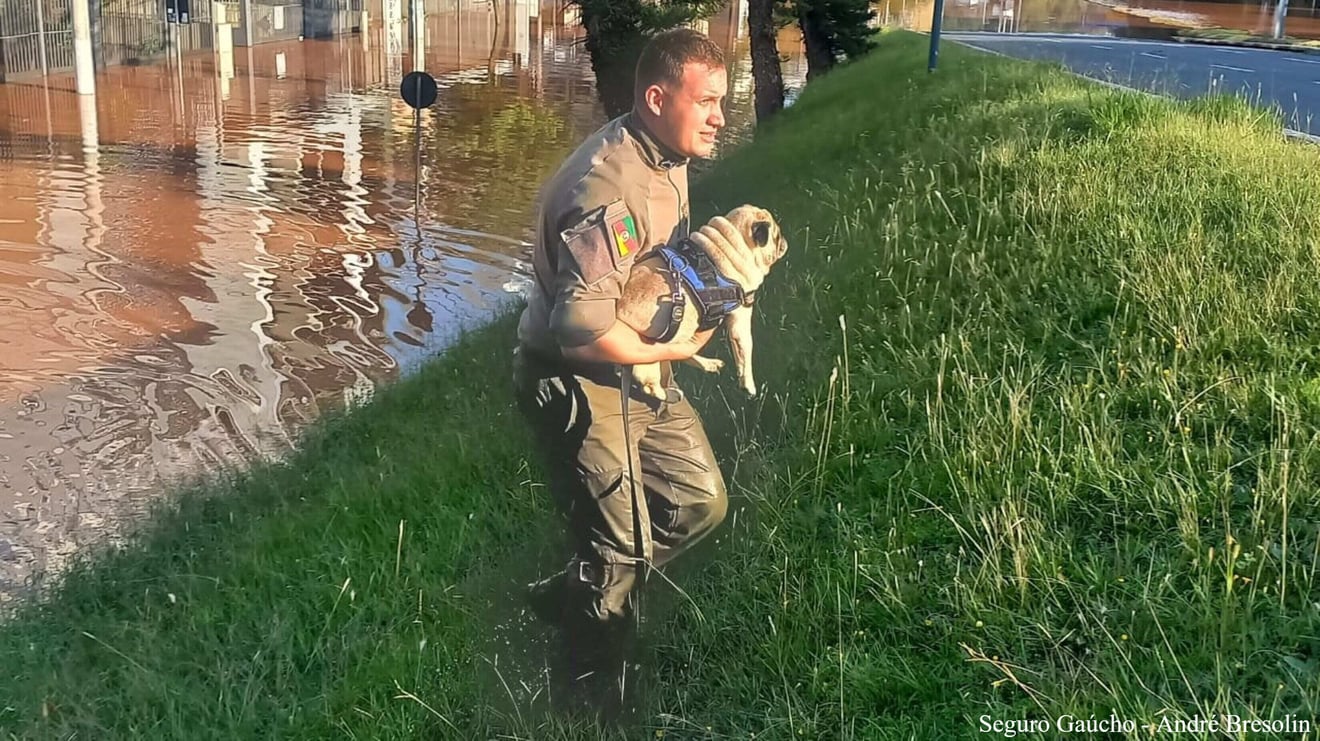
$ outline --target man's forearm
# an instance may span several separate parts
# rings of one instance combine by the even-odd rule
[[[665,361],[680,360],[686,357],[677,347],[647,341],[637,332],[622,322],[616,322],[605,333],[592,342],[584,345],[563,348],[564,356],[577,361],[616,363],[626,365],[637,365]]]

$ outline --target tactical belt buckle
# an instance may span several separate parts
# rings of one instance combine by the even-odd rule
[[[595,564],[585,560],[578,560],[577,576],[580,582],[593,585],[598,585],[598,579],[599,573]]]

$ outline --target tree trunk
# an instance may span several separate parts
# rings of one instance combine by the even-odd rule
[[[818,7],[821,0],[801,0],[797,3],[799,24],[803,37],[808,65],[808,69],[806,77],[808,81],[827,72],[834,66],[835,56],[825,25],[825,13]]]
[[[749,0],[748,15],[752,72],[755,83],[755,111],[758,122],[765,121],[784,107],[784,88],[778,53],[773,12],[775,0]]]

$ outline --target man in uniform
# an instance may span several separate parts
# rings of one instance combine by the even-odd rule
[[[676,243],[689,234],[687,161],[711,155],[717,133],[725,124],[721,106],[728,89],[723,51],[701,33],[679,28],[652,37],[637,62],[633,109],[594,132],[564,163],[543,189],[533,260],[535,279],[519,324],[513,379],[519,408],[530,425],[555,501],[567,517],[575,553],[565,570],[531,587],[529,598],[536,613],[562,628],[572,678],[593,674],[615,696],[625,641],[634,618],[631,594],[650,568],[665,564],[711,532],[726,517],[726,487],[698,415],[673,381],[671,363],[694,355],[711,338],[707,331],[690,342],[654,343],[615,319],[615,307],[634,261],[655,248]],[[660,361],[669,398],[658,402],[631,388],[624,415],[620,381],[627,366]]]

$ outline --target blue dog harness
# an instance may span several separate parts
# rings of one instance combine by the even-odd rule
[[[698,332],[715,328],[732,311],[740,306],[751,306],[756,292],[746,292],[736,283],[721,275],[708,255],[689,239],[684,239],[674,247],[664,246],[656,249],[668,268],[666,272],[671,292],[670,314],[667,328],[656,341],[663,343],[673,339],[679,329],[686,312],[685,286],[692,295],[699,311]]]

